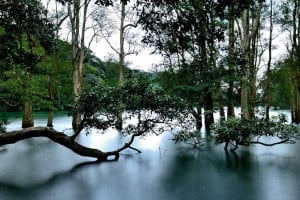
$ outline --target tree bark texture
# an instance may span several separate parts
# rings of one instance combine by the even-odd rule
[[[202,126],[202,110],[201,106],[199,106],[193,110],[192,113],[195,120],[196,129],[199,130],[201,130]]]
[[[124,33],[125,35],[125,29],[124,25],[126,13],[125,12],[126,6],[124,2],[121,2],[121,9],[120,28],[119,41],[120,45],[119,58],[119,84],[120,88],[123,84],[124,80],[124,74],[125,56],[124,44],[125,40]],[[116,127],[118,130],[122,130],[123,128],[122,109],[119,114],[118,112],[118,117],[116,123]],[[121,106],[119,107],[123,107],[122,104],[124,103],[120,102],[119,102]]]
[[[268,50],[269,54],[268,56],[267,71],[267,75],[266,92],[266,106],[265,110],[266,114],[266,120],[269,120],[270,116],[269,115],[270,110],[271,94],[271,71],[272,53],[272,42],[273,24],[273,0],[270,0],[270,15],[269,19],[270,21],[269,38]]]
[[[72,40],[72,55],[73,77],[73,83],[74,103],[75,105],[79,103],[80,98],[82,90],[82,77],[83,65],[85,57],[85,34],[86,30],[87,12],[90,0],[85,0],[81,6],[81,0],[73,0],[73,4],[69,3],[68,8],[68,13],[71,24]],[[73,111],[72,125],[74,130],[76,131],[79,125],[81,120],[81,116],[76,106]]]
[[[214,123],[213,110],[213,100],[212,93],[208,91],[207,93],[206,91],[206,96],[204,104],[204,114],[205,122],[204,120],[206,130],[209,132],[210,128],[210,126]]]
[[[119,152],[103,152],[99,150],[83,146],[70,138],[70,137],[61,132],[56,131],[52,128],[46,127],[32,127],[30,128],[26,128],[21,130],[9,132],[10,133],[1,133],[0,136],[0,145],[4,145],[16,143],[16,142],[27,139],[37,137],[45,137],[61,145],[62,145],[71,150],[77,154],[83,156],[95,158],[100,161],[108,161],[110,156],[114,156],[113,160],[117,160],[119,156]]]
[[[223,102],[223,95],[221,87],[221,85],[218,91],[218,97],[219,107],[220,117],[220,121],[224,121],[225,119],[225,114]]]
[[[23,113],[22,124],[22,128],[24,128],[33,127],[34,125],[33,115],[31,102],[27,101],[24,101],[23,108]]]
[[[254,19],[251,28],[250,32],[250,13],[249,15],[250,10],[248,8],[243,11],[242,22],[242,27],[243,29],[241,35],[241,44],[244,56],[245,64],[243,71],[242,79],[241,94],[241,108],[242,116],[246,118],[253,117],[254,113],[255,100],[256,94],[256,72],[257,72],[254,59],[255,59],[255,40],[256,40],[260,24],[260,15],[263,5],[263,0],[259,4],[256,14],[256,18]]]
[[[229,63],[228,61],[229,69],[232,69],[230,70],[235,71],[235,69],[233,69],[234,65],[234,57],[235,45],[234,45],[236,37],[235,39],[235,35],[234,33],[235,29],[234,24],[235,21],[234,4],[233,2],[230,6],[229,10],[230,14],[229,19],[229,44],[228,53]],[[235,117],[234,109],[234,105],[233,103],[234,99],[233,90],[234,83],[231,79],[229,82],[229,86],[227,94],[228,99],[228,103],[227,108],[228,106],[227,114],[227,118],[230,118]]]

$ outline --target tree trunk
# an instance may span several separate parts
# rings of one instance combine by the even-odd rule
[[[48,112],[47,125],[49,127],[53,127],[53,110],[55,98],[55,87],[54,72],[52,72],[50,76],[50,80],[48,81],[50,81],[48,91],[49,98],[50,104]]]
[[[232,3],[229,8],[230,15],[229,18],[229,39],[228,56],[229,60],[228,65],[229,65],[229,69],[234,72],[236,70],[234,69],[235,63],[234,58],[235,44],[234,46],[235,40],[235,36],[234,32],[235,30],[234,25],[235,21],[234,4],[235,3]],[[229,82],[228,95],[227,93],[228,100],[227,118],[230,118],[235,117],[233,100],[234,102],[233,88],[234,84],[233,80],[230,80]]]
[[[291,118],[291,122],[294,123],[296,122],[296,111],[295,106],[296,108],[295,103],[295,92],[294,79],[292,76],[290,79],[290,102]]]
[[[80,104],[79,103],[82,90],[82,76],[83,64],[85,56],[85,37],[86,27],[87,15],[87,11],[90,1],[91,0],[84,0],[84,2],[81,6],[81,0],[74,0],[73,4],[69,3],[68,6],[68,10],[69,18],[71,23],[72,41],[72,55],[73,77],[73,84],[74,102],[75,106],[73,110],[72,119],[72,126],[75,131],[79,128],[79,125],[81,121],[81,115],[76,105]],[[81,9],[83,9],[83,14],[81,17]]]
[[[47,123],[47,127],[53,127],[53,120],[54,114],[53,116],[53,111],[51,110],[52,111],[48,111]]]
[[[201,130],[202,126],[202,109],[199,105],[197,108],[193,109],[192,113],[195,120],[196,129],[199,131]]]
[[[81,121],[81,115],[76,105],[78,105],[80,101],[81,89],[81,73],[82,64],[81,66],[79,62],[74,62],[73,67],[73,83],[74,101],[75,106],[74,108],[72,116],[72,126],[74,130],[77,130],[79,125]]]
[[[272,53],[272,42],[273,24],[273,0],[270,0],[270,15],[269,19],[270,21],[269,38],[268,50],[269,54],[268,57],[269,55],[267,66],[267,75],[266,92],[266,106],[265,110],[266,114],[266,119],[268,122],[270,117],[269,114],[271,98],[271,71]]]
[[[23,113],[22,124],[22,128],[24,128],[33,127],[34,125],[33,114],[32,110],[32,106],[30,102],[29,101],[25,101],[23,105]]]
[[[257,37],[253,37],[251,41],[251,49],[249,63],[249,76],[250,74],[249,81],[249,117],[251,118],[255,117],[255,108],[257,103],[256,98],[257,86],[256,88],[257,72],[257,63],[255,62],[256,58],[257,51],[257,47],[256,43],[258,39]]]
[[[247,81],[248,79],[246,74],[242,76],[242,86],[241,90],[242,88],[241,95],[241,116],[246,119],[250,118],[249,117],[249,110],[248,93],[248,81]]]
[[[121,2],[121,15],[120,32],[119,39],[120,45],[119,62],[119,85],[123,86],[123,78],[124,80],[123,70],[125,61],[125,57],[124,42],[125,42],[124,39],[125,30],[124,30],[125,14],[125,10],[126,6],[124,2]]]
[[[295,103],[294,107],[295,113],[295,123],[300,123],[300,72],[299,68],[300,62],[300,53],[299,48],[300,34],[299,36],[300,30],[300,4],[299,0],[295,0],[294,2],[293,15],[293,21],[292,19],[293,26],[292,35],[293,33],[292,42],[292,50],[291,52],[293,61],[293,65],[294,65],[292,70],[296,76],[294,80],[295,99]]]
[[[299,74],[297,78],[299,80],[295,81],[297,82],[296,93],[296,105],[295,110],[296,108],[295,117],[295,123],[298,123],[296,124],[300,123],[300,79],[299,81],[300,77]]]
[[[244,56],[245,62],[241,83],[242,90],[241,93],[241,113],[243,117],[247,119],[254,116],[254,110],[256,91],[256,71],[254,59],[254,54],[256,46],[255,42],[260,25],[260,15],[263,5],[263,1],[261,1],[258,8],[256,13],[256,17],[253,22],[252,27],[250,32],[250,20],[249,9],[244,9],[243,13],[242,22],[243,32],[241,36],[242,39],[241,44]]]
[[[213,108],[213,102],[212,93],[208,91],[206,93],[206,97],[204,101],[205,101],[204,106],[204,111],[205,129],[206,129],[208,133],[210,130],[211,125],[214,123]]]
[[[125,32],[124,28],[125,16],[125,10],[126,6],[124,2],[121,2],[121,16],[120,31],[119,40],[120,44],[119,61],[119,87],[122,87],[124,80],[124,76],[123,71],[125,63],[125,56],[124,43],[125,41],[124,36]],[[116,123],[116,129],[118,130],[122,130],[123,128],[123,120],[122,115],[123,111],[122,106],[123,108],[123,102],[119,102],[121,110],[120,111],[118,114],[118,117]]]
[[[224,121],[225,119],[225,114],[223,102],[223,94],[220,86],[218,93],[219,110],[220,114],[220,121]]]
[[[229,82],[228,95],[228,103],[227,114],[227,118],[234,118],[235,116],[234,105],[233,100],[234,102],[233,89],[233,82],[231,81]]]
[[[250,55],[249,57],[250,47],[249,28],[249,10],[247,9],[246,8],[243,12],[242,22],[243,26],[243,32],[242,48],[244,55],[245,63],[246,61],[243,71],[243,73],[241,81],[241,116],[247,119],[249,118],[249,95],[248,97],[249,89],[248,85],[249,77],[249,65]]]

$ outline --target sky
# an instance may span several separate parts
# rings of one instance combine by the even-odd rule
[[[127,63],[129,68],[142,70],[145,71],[153,71],[154,66],[162,62],[162,56],[152,54],[152,50],[148,47],[138,47],[138,53],[130,55],[125,57],[125,63]],[[94,39],[89,48],[94,52],[94,54],[102,60],[106,60],[113,57],[116,60],[118,60],[118,54],[116,54],[104,39],[100,39],[96,40]],[[70,34],[68,28],[68,20],[66,20],[60,32],[60,38],[64,40],[70,40]],[[114,48],[118,49],[119,43],[119,34],[117,29],[116,33],[112,35],[109,39],[110,43],[114,46]],[[46,6],[49,1],[48,7],[51,13],[55,11],[55,0],[42,0],[43,4]],[[108,20],[112,22],[114,20],[118,21],[118,17],[119,13],[114,13],[109,11],[109,15],[112,15]],[[135,30],[134,33],[138,32],[137,36],[135,39],[139,45],[142,38],[142,30]],[[91,31],[87,31],[85,39],[86,41],[86,45],[87,47],[90,40],[92,34]],[[60,6],[60,8],[66,12],[66,7],[64,8]],[[117,28],[119,25],[117,21]],[[92,3],[90,5],[94,6]],[[128,21],[125,23],[129,23]]]

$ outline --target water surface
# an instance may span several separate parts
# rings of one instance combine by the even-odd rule
[[[174,145],[169,134],[158,137],[154,136],[136,141],[135,146],[144,152],[140,154],[130,150],[123,152],[119,161],[93,164],[93,159],[81,157],[69,150],[44,138],[35,138],[19,142],[13,145],[6,145],[6,151],[0,151],[0,200],[7,200],[83,200],[127,200],[152,200],[156,199],[169,200],[200,200],[233,200],[237,199],[250,200],[298,200],[300,195],[300,144],[290,145],[283,145],[272,147],[255,146],[248,148],[240,148],[236,154],[225,152],[222,146],[207,144],[203,150],[194,150],[182,145]],[[102,135],[95,132],[88,136],[80,135],[80,142],[91,147],[106,150],[112,150],[127,141],[114,131],[108,134]],[[64,113],[57,113],[54,122],[56,129],[70,132],[71,118]],[[20,115],[5,114],[10,123],[8,130],[20,128],[21,122]],[[38,113],[36,117],[35,126],[46,125],[46,113]]]

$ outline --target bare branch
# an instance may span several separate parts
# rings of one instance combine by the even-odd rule
[[[130,27],[136,28],[138,26],[135,24],[128,24],[123,27],[123,31],[126,31],[124,30]]]
[[[120,52],[115,48],[114,47],[109,40],[103,33],[102,30],[100,33],[102,37],[107,43],[114,52],[115,50],[115,54],[116,52],[119,56],[120,54]]]

